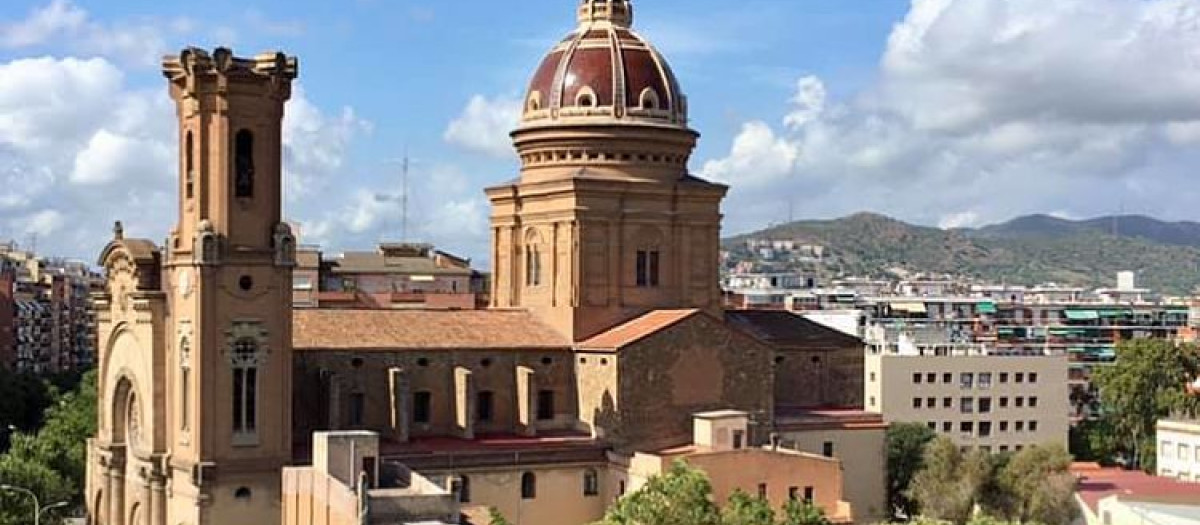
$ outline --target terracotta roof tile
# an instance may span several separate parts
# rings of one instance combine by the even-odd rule
[[[293,320],[293,345],[297,351],[312,350],[501,349],[570,349],[569,341],[525,310],[362,310],[296,309]]]
[[[577,345],[579,349],[590,350],[617,350],[636,342],[643,338],[667,328],[687,318],[700,313],[699,309],[684,309],[682,310],[655,310],[597,335]]]

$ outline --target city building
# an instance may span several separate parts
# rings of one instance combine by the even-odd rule
[[[1157,475],[1177,479],[1184,482],[1200,483],[1200,420],[1165,419],[1157,422],[1156,429],[1156,438],[1158,455],[1157,466]]]
[[[1176,480],[1153,476],[1140,471],[1115,468],[1102,468],[1097,464],[1077,463],[1070,468],[1078,481],[1075,498],[1081,512],[1080,523],[1087,525],[1120,525],[1129,524],[1200,525],[1200,484],[1184,483]]]
[[[21,250],[12,243],[0,244],[0,366],[35,373],[49,373],[81,370],[91,366],[96,347],[95,322],[89,295],[103,286],[103,278],[88,265],[79,262],[39,257],[32,252]]]
[[[838,521],[873,521],[885,516],[883,419],[861,410],[862,343],[783,311],[781,317],[725,317],[719,283],[720,206],[728,188],[688,175],[687,163],[699,135],[687,125],[687,101],[665,58],[632,30],[633,8],[628,0],[580,0],[575,30],[551,49],[534,73],[513,140],[522,163],[518,179],[485,190],[493,209],[489,309],[297,308],[296,278],[322,274],[320,257],[300,260],[293,230],[282,220],[280,122],[298,62],[279,52],[238,59],[226,48],[209,53],[191,48],[165,60],[163,67],[178,109],[180,210],[164,249],[147,240],[125,238],[119,226],[100,258],[110,281],[97,300],[100,334],[98,434],[89,444],[86,502],[96,525],[304,522],[306,516],[321,516],[321,524],[455,522],[446,492],[455,495],[461,516],[479,516],[494,507],[517,525],[574,525],[597,521],[611,503],[675,457],[695,462],[722,492],[765,490],[773,503],[807,497]],[[837,480],[841,469],[866,479]],[[849,405],[823,413],[813,405]],[[761,466],[748,472],[741,457]]]
[[[16,347],[17,335],[15,288],[15,275],[9,269],[0,269],[0,367],[11,369],[16,366],[17,358],[17,351]]]
[[[1062,381],[1067,369],[1066,355],[1020,356],[997,356],[954,351],[949,353],[896,353],[872,349],[866,357],[866,410],[879,413],[888,422],[924,423],[933,430],[952,439],[961,446],[992,452],[1018,451],[1028,446],[1050,444],[1067,445],[1069,424],[1066,383]]]
[[[374,251],[347,252],[326,259],[318,246],[300,246],[293,278],[294,305],[298,307],[341,308],[405,308],[472,309],[487,305],[486,279],[483,274],[470,268],[470,260],[435,249],[432,245],[417,243],[383,243]]]

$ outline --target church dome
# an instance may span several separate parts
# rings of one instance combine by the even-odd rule
[[[632,30],[633,8],[630,0],[582,0],[578,10],[578,27],[550,50],[535,72],[526,94],[520,129],[548,126],[602,124],[635,124],[687,129],[687,102],[668,63],[652,45]]]

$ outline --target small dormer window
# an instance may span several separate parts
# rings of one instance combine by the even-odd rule
[[[640,99],[640,107],[644,110],[657,110],[662,109],[658,93],[652,88],[646,88],[641,92]]]
[[[598,103],[594,90],[585,86],[579,90],[576,96],[576,106],[586,108],[592,108],[597,107]]]
[[[533,112],[541,109],[541,95],[539,91],[531,92],[527,101],[527,111]]]

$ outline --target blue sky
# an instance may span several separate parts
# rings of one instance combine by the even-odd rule
[[[922,224],[977,225],[1037,211],[1079,218],[1122,209],[1176,219],[1198,219],[1191,175],[1200,134],[1200,14],[1191,0],[639,0],[635,28],[667,55],[689,96],[693,126],[704,135],[691,163],[693,172],[734,186],[726,206],[726,234],[751,230],[788,218],[832,217],[870,209]],[[132,234],[161,240],[174,220],[173,121],[156,57],[186,45],[228,45],[241,55],[278,48],[301,57],[301,80],[287,118],[288,217],[300,223],[305,239],[336,251],[399,237],[398,160],[406,150],[413,159],[410,235],[482,260],[487,250],[485,186],[512,178],[517,170],[505,137],[528,77],[548,47],[573,28],[575,0],[482,1],[364,0],[336,2],[11,0],[0,5],[0,188],[0,236],[26,241],[36,234],[43,251],[89,259],[102,246],[113,219],[124,219]]]

